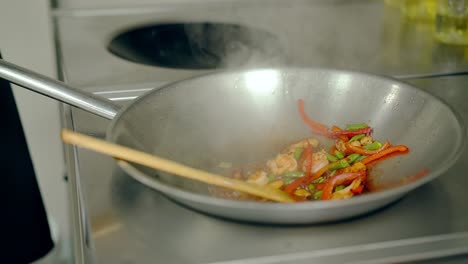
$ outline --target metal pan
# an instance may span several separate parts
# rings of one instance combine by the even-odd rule
[[[463,144],[465,130],[460,118],[444,103],[428,93],[393,79],[363,73],[321,69],[263,69],[216,73],[178,82],[145,94],[123,109],[106,100],[69,87],[62,83],[29,71],[4,61],[0,61],[0,76],[16,84],[112,120],[107,132],[107,140],[156,154],[185,164],[210,171],[222,173],[223,169],[218,166],[220,162],[229,162],[237,166],[266,160],[290,143],[312,135],[297,114],[297,99],[305,99],[308,113],[315,119],[325,124],[344,124],[368,121],[375,129],[375,136],[380,139],[410,146],[410,153],[381,163],[373,168],[373,185],[384,190],[366,194],[347,200],[285,204],[238,201],[214,197],[209,186],[169,175],[124,162],[118,164],[131,176],[142,183],[163,193],[173,200],[199,211],[226,218],[253,222],[291,224],[334,221],[356,216],[382,207],[399,199],[409,192],[443,174],[459,157]],[[430,172],[424,177],[408,182],[408,177],[417,174],[423,168]]]

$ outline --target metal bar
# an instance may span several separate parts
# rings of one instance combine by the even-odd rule
[[[114,103],[110,101],[90,93],[85,92],[75,88],[68,86],[64,83],[34,72],[3,60],[0,60],[0,78],[3,78],[15,84],[41,94],[68,104],[108,119],[112,119],[119,111],[120,107]]]

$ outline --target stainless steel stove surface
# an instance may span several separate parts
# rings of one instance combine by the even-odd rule
[[[205,0],[187,1],[131,8],[87,9],[59,9],[54,12],[62,61],[62,69],[69,84],[93,91],[107,86],[136,84],[157,82],[163,84],[207,72],[212,69],[193,69],[193,57],[188,57],[185,69],[181,56],[171,57],[171,61],[179,61],[178,68],[146,65],[123,59],[108,51],[108,47],[114,38],[121,33],[150,25],[185,23],[187,42],[166,40],[178,32],[148,30],[146,36],[133,36],[131,42],[140,41],[134,47],[142,49],[130,52],[134,57],[140,51],[140,59],[149,60],[143,56],[156,55],[161,57],[173,55],[184,45],[203,51],[205,55],[215,55],[227,48],[209,45],[203,42],[211,38],[212,42],[234,46],[233,52],[229,53],[225,66],[260,66],[285,65],[342,68],[396,76],[450,73],[468,70],[467,50],[462,46],[447,46],[436,42],[433,37],[433,25],[408,21],[394,8],[384,5],[383,1],[361,0],[330,1],[326,0],[304,1],[292,0],[287,2],[274,0],[236,1],[209,1]],[[226,30],[225,24],[240,26],[245,34],[237,34]],[[253,49],[241,37],[251,37],[257,49]],[[201,30],[196,23],[207,25],[211,30]],[[211,65],[207,61],[202,61],[202,65]],[[172,26],[171,30],[181,29]],[[211,56],[203,56],[207,60]],[[155,41],[159,33],[160,38]]]
[[[84,206],[90,223],[90,234],[81,233],[94,241],[95,257],[99,263],[292,263],[312,263],[320,261],[326,263],[362,262],[371,263],[413,261],[468,253],[468,193],[465,189],[468,184],[467,172],[468,147],[455,166],[437,180],[418,189],[398,202],[379,211],[362,217],[341,222],[320,225],[284,226],[256,225],[225,220],[195,212],[173,202],[130,178],[117,168],[115,161],[107,157],[83,150],[77,150],[75,157],[77,168],[75,177],[81,185],[85,200]],[[465,102],[468,97],[468,76],[457,77],[413,80],[412,83],[440,97],[447,102],[468,122],[468,106]],[[71,112],[74,122],[70,126],[79,131],[103,137],[108,122],[73,108]],[[122,94],[105,93],[110,98],[121,98]],[[450,260],[465,263],[468,257]]]
[[[71,204],[71,218],[73,222],[75,238],[74,245],[75,263],[148,263],[398,263],[402,262],[441,263],[468,263],[468,185],[467,171],[468,149],[466,145],[464,153],[455,166],[437,180],[418,189],[399,201],[377,212],[346,221],[319,225],[289,226],[258,225],[234,222],[205,215],[183,207],[126,176],[110,158],[80,149],[66,148]],[[123,30],[147,25],[197,22],[210,25],[233,24],[274,34],[286,60],[278,60],[278,65],[321,66],[358,70],[394,76],[423,75],[468,72],[467,47],[442,45],[432,39],[432,25],[415,23],[404,19],[396,10],[384,5],[383,1],[355,0],[278,1],[274,0],[236,1],[181,0],[129,8],[129,1],[120,0],[118,8],[109,8],[103,4],[96,10],[84,4],[85,9],[56,9],[53,13],[61,59],[61,68],[65,81],[73,85],[119,102],[124,105],[143,93],[164,84],[213,70],[208,67],[198,69],[161,67],[159,58],[152,66],[126,60],[112,54],[107,48],[112,39]],[[442,78],[413,79],[411,83],[440,97],[447,102],[468,122],[468,75]],[[108,121],[69,107],[63,106],[64,126],[103,138]],[[171,47],[168,43],[157,43],[163,47]],[[256,60],[253,66],[261,65],[262,60]],[[139,0],[138,3],[147,4],[149,0]],[[142,54],[131,53],[133,59]],[[193,42],[172,44],[191,45]]]

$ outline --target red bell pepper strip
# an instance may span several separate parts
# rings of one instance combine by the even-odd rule
[[[326,172],[331,168],[340,163],[340,161],[344,160],[348,162],[349,162],[349,158],[345,158],[336,162],[330,163],[319,170],[313,174],[308,177],[305,181],[305,185],[309,185],[312,181],[319,178]]]
[[[363,192],[364,188],[364,187],[362,184],[360,185],[356,188],[355,189],[351,189],[351,192],[356,195],[359,194],[361,194]]]
[[[342,129],[335,125],[333,126],[332,127],[332,133],[335,132],[339,132],[343,131]],[[349,138],[345,135],[339,135],[341,136],[337,136],[345,142],[349,141]],[[331,135],[331,133],[328,134]]]
[[[288,193],[291,193],[301,185],[310,175],[312,167],[312,156],[313,152],[312,147],[308,141],[308,146],[306,150],[305,149],[302,156],[301,157],[301,161],[303,156],[304,157],[303,162],[305,163],[306,167],[306,171],[304,176],[297,179],[285,187],[284,191]],[[302,162],[299,162],[299,167],[301,163]]]
[[[313,180],[317,179],[322,176],[325,172],[329,170],[329,168],[330,164],[328,165],[323,167],[318,171],[308,177],[305,181],[305,185],[309,185]],[[334,164],[336,163],[331,163]]]
[[[386,141],[382,147],[376,150],[367,150],[361,147],[358,147],[345,143],[346,149],[351,152],[356,153],[367,156],[370,156],[386,149],[390,147],[391,145],[389,141]]]
[[[285,187],[284,191],[288,193],[291,193],[296,189],[304,182],[305,178],[305,176],[298,178],[291,183]]]
[[[299,168],[301,168],[310,157],[313,153],[312,147],[311,146],[309,142],[307,140],[307,146],[302,153],[300,158],[299,159],[297,163]]]
[[[314,133],[326,136],[329,136],[328,127],[325,125],[315,121],[310,118],[309,117],[305,111],[304,102],[301,98],[298,101],[298,107],[300,115],[302,119],[311,129]]]
[[[359,194],[361,194],[364,190],[364,186],[366,182],[367,175],[368,174],[363,172],[363,174],[361,176],[361,182],[359,186],[355,188],[351,189],[351,192],[356,195]]]
[[[330,148],[329,153],[332,155],[334,155],[334,153],[337,149],[335,145],[334,145]]]
[[[321,198],[323,200],[327,200],[331,199],[333,191],[335,186],[342,184],[346,182],[351,182],[357,178],[359,177],[363,177],[363,176],[365,172],[357,172],[355,173],[345,173],[333,176],[333,177],[328,180],[323,189],[323,192]]]
[[[372,129],[371,127],[367,127],[361,129],[349,131],[347,130],[335,131],[329,132],[329,136],[333,138],[336,138],[344,135],[345,136],[350,137],[348,136],[353,136],[361,134],[368,134],[372,133]]]
[[[402,145],[398,145],[396,146],[392,146],[388,148],[370,156],[362,160],[361,162],[366,165],[374,161],[379,160],[383,158],[388,155],[395,153],[406,154],[408,151],[409,153],[409,148],[406,146]]]

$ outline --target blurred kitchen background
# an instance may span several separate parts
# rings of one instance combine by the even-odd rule
[[[365,0],[305,0],[299,1],[253,0],[5,0],[0,2],[0,50],[4,59],[55,78],[59,78],[72,85],[125,104],[144,92],[170,82],[222,68],[289,65],[300,66],[321,66],[364,71],[401,78],[415,78],[414,84],[431,89],[436,86],[468,84],[468,77],[443,78],[432,81],[424,77],[448,74],[459,75],[468,72],[468,46],[437,31],[436,1],[390,0],[385,1]],[[138,250],[121,258],[113,249],[126,247],[123,243],[115,245],[104,239],[113,230],[105,228],[115,222],[114,201],[98,195],[107,183],[109,170],[93,168],[90,160],[98,158],[80,153],[83,172],[84,199],[85,207],[76,209],[76,181],[72,186],[65,180],[74,177],[67,168],[63,148],[59,140],[60,127],[72,124],[76,130],[99,136],[104,135],[107,122],[18,87],[14,92],[56,244],[56,249],[37,263],[93,263],[86,259],[97,259],[99,263],[145,263],[145,256],[135,257],[137,252],[144,255],[148,252]],[[87,248],[83,230],[76,230],[78,224],[85,229],[89,223],[93,236]],[[458,95],[447,87],[447,91],[433,90],[455,100]],[[181,28],[194,27],[187,43]],[[152,39],[151,34],[162,34],[164,41]],[[146,29],[143,26],[169,24],[173,25]],[[145,43],[159,46],[159,52],[150,49]],[[461,224],[456,232],[467,232],[468,228]],[[77,218],[77,211],[84,210],[84,220]],[[129,35],[121,35],[129,30],[138,29]],[[119,239],[133,241],[122,234]]]

